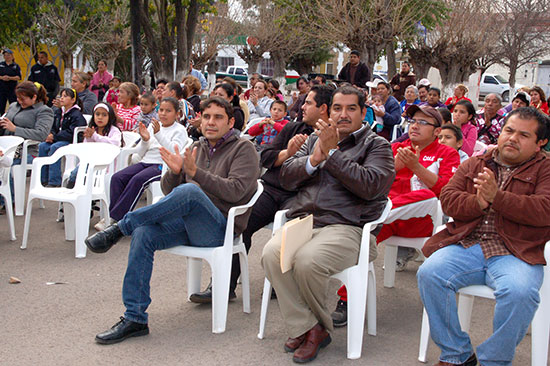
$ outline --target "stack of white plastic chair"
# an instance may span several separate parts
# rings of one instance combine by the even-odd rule
[[[393,209],[388,217],[383,224],[388,224],[398,220],[406,220],[412,218],[430,216],[433,223],[433,234],[442,223],[442,211],[440,203],[438,199],[434,197],[429,199],[409,204]],[[399,246],[421,250],[424,244],[431,237],[408,238],[397,236],[393,236],[379,243],[379,247],[382,243],[385,245],[384,264],[384,286],[390,288],[394,286],[396,268],[397,254]]]
[[[177,246],[164,251],[188,258],[187,270],[188,274],[188,300],[192,293],[200,292],[201,273],[203,260],[207,261],[211,268],[212,274],[212,333],[223,333],[226,327],[232,259],[233,254],[239,254],[241,272],[243,303],[243,309],[244,313],[250,313],[250,296],[248,266],[248,261],[245,247],[242,240],[242,235],[235,237],[234,230],[235,217],[246,213],[255,203],[263,191],[263,186],[259,180],[256,192],[247,204],[233,207],[228,212],[226,228],[223,246],[210,248],[209,247]]]
[[[32,170],[32,164],[27,164],[28,155],[28,147],[40,144],[38,141],[30,140],[24,140],[21,151],[21,163],[18,165],[12,165],[12,175],[14,183],[14,190],[15,212],[16,216],[24,216],[24,209],[26,194],[26,177],[27,171]]]
[[[12,198],[10,184],[10,175],[11,167],[0,168],[0,194],[4,199],[10,232],[10,238],[12,241],[16,240],[14,222],[14,215],[12,203]],[[2,152],[4,157],[9,157],[13,159],[17,148],[24,140],[23,138],[15,136],[2,136],[0,139],[0,149]]]
[[[369,261],[370,233],[390,215],[392,204],[388,198],[385,209],[377,220],[364,224],[358,261],[357,265],[348,268],[343,271],[332,276],[345,284],[347,289],[348,322],[347,331],[347,358],[352,359],[361,358],[364,328],[365,311],[367,307],[368,332],[371,335],[376,335],[376,281],[373,263]],[[264,283],[258,338],[263,339],[264,337],[268,306],[271,294],[271,284],[266,277]],[[284,225],[286,218],[285,214],[289,210],[280,210],[276,214],[273,226],[273,233]]]
[[[95,192],[105,192],[105,174],[108,168],[114,161],[120,152],[120,148],[110,144],[100,143],[70,144],[59,149],[51,156],[47,157],[35,158],[33,164],[23,239],[21,249],[26,249],[27,245],[33,199],[37,199],[60,202],[64,203],[65,225],[65,240],[75,240],[75,252],[77,258],[83,258],[87,255],[84,239],[88,236],[91,204]],[[68,155],[75,155],[79,161],[78,175],[73,189],[62,187],[55,188],[42,186],[40,178],[41,168],[45,165],[51,164]],[[108,207],[107,202],[103,203]]]

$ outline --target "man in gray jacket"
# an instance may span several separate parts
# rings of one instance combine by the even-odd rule
[[[293,218],[313,214],[314,226],[312,239],[301,247],[296,254],[292,271],[282,274],[280,266],[280,241],[271,239],[265,246],[262,257],[262,264],[269,279],[276,291],[281,312],[290,336],[284,346],[286,352],[294,352],[294,361],[302,363],[314,360],[320,348],[329,344],[331,340],[329,333],[333,328],[331,316],[324,299],[330,276],[356,264],[358,258],[363,224],[379,217],[385,206],[388,194],[395,175],[392,152],[389,143],[362,124],[366,111],[364,93],[350,86],[337,89],[333,94],[329,123],[319,120],[317,124],[318,131],[310,136],[297,153],[284,162],[280,176],[281,186],[286,189],[297,192],[287,216]],[[371,234],[371,247],[375,247],[375,238]]]
[[[201,130],[203,136],[180,156],[178,149],[174,154],[161,147],[161,155],[170,170],[161,179],[162,190],[167,195],[157,203],[126,214],[122,220],[106,229],[91,236],[85,241],[89,249],[98,253],[105,252],[124,236],[132,236],[127,269],[124,279],[122,295],[126,311],[121,320],[110,329],[96,336],[96,343],[109,344],[120,342],[129,337],[145,335],[149,333],[146,309],[151,302],[149,284],[152,272],[154,252],[180,245],[207,247],[223,246],[228,211],[231,207],[246,204],[256,192],[259,173],[259,161],[254,147],[249,141],[239,138],[233,131],[233,107],[225,100],[216,97],[206,100],[201,106]],[[235,217],[235,235],[240,234],[245,229],[250,212]]]

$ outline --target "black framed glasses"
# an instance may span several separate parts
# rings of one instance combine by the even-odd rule
[[[407,124],[412,125],[416,123],[420,125],[421,126],[427,126],[427,125],[435,127],[439,127],[440,126],[429,122],[425,120],[420,120],[422,119],[417,120],[410,118],[409,118],[406,120]]]

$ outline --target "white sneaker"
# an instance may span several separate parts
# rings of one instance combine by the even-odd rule
[[[105,230],[106,226],[105,220],[103,219],[101,219],[94,227],[97,231],[101,231]]]

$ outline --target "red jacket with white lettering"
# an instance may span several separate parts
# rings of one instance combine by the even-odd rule
[[[439,197],[441,190],[450,180],[460,163],[460,156],[456,150],[448,146],[440,144],[437,139],[420,152],[419,160],[421,165],[439,176],[435,185],[429,189],[417,178],[409,168],[405,167],[396,172],[396,177],[389,194],[391,200],[394,208],[410,203],[415,202],[434,197]],[[394,158],[399,148],[406,147],[412,148],[410,138],[400,143],[396,143],[392,144]]]

